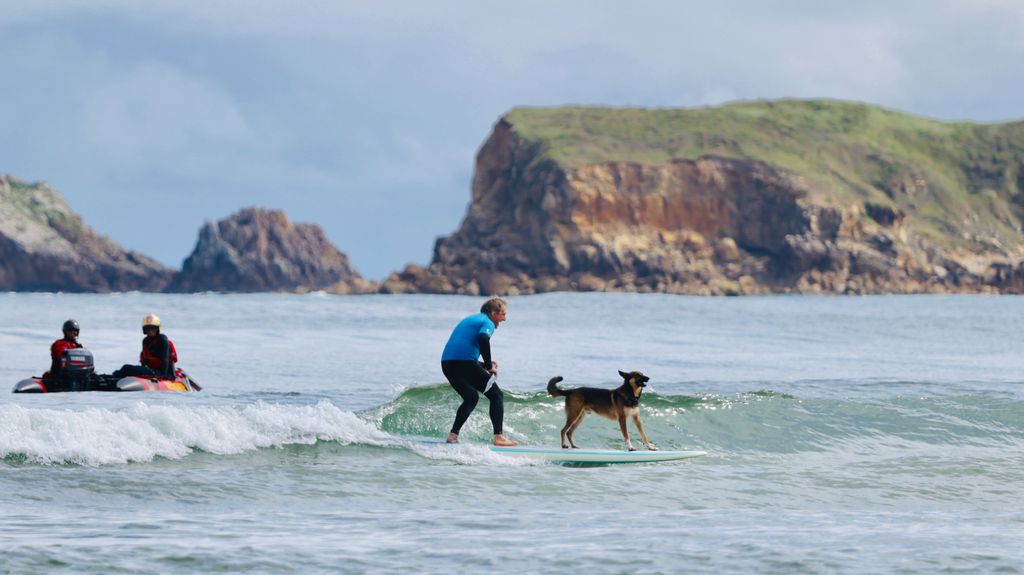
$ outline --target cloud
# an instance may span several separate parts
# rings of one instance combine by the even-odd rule
[[[791,26],[782,26],[777,31],[784,40],[774,52],[779,61],[786,64],[774,70],[780,76],[772,82],[777,90],[785,90],[797,97],[816,97],[825,96],[870,102],[904,103],[909,73],[899,51],[900,30],[895,25],[884,23],[828,23],[808,29],[796,29]]]
[[[82,124],[84,141],[122,166],[128,166],[181,156],[191,156],[196,149],[242,144],[252,137],[252,132],[231,97],[218,88],[163,63],[144,63],[121,73],[112,73],[84,88],[82,95]]]
[[[453,231],[467,202],[475,152],[499,116],[513,107],[571,104],[650,106],[700,106],[738,99],[820,97],[855,99],[940,118],[995,120],[1021,116],[1024,5],[1014,0],[865,2],[841,3],[798,0],[774,2],[604,1],[389,1],[383,2],[227,0],[215,2],[164,0],[39,0],[28,2],[0,0],[0,56],[8,83],[0,93],[0,122],[8,137],[0,141],[1,171],[52,181],[91,225],[124,243],[175,265],[188,253],[202,219],[223,217],[244,205],[284,208],[297,220],[318,222],[367,275],[379,277],[411,260],[426,263],[434,237]],[[156,225],[181,232],[152,238],[125,225],[142,206],[160,205]]]

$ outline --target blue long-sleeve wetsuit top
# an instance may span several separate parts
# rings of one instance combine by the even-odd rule
[[[496,327],[490,318],[484,312],[465,317],[454,329],[442,353],[442,361],[457,360],[475,361],[482,356],[488,370],[491,364],[489,340]]]

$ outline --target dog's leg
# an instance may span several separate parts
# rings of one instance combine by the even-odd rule
[[[644,429],[639,415],[639,410],[632,415],[632,418],[637,428],[646,447],[650,450],[658,450],[649,440],[646,434]]]
[[[575,420],[569,427],[567,437],[568,435],[569,443],[572,448],[578,448],[574,441],[573,436],[574,433],[581,423],[586,413],[586,410],[581,409]]]
[[[618,416],[618,420],[620,425],[620,429],[629,451],[635,451],[635,448],[631,444],[631,440],[627,429],[625,413],[620,410]]]
[[[572,442],[572,434],[582,415],[584,410],[575,407],[575,404],[570,404],[567,397],[566,406],[566,422],[561,431],[561,445],[563,449],[567,449]]]

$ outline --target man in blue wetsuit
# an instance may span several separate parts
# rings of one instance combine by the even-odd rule
[[[441,369],[451,385],[463,400],[457,411],[455,420],[447,439],[448,443],[457,443],[460,430],[476,406],[481,392],[490,400],[489,413],[493,428],[494,437],[493,441],[495,446],[513,446],[518,444],[503,436],[503,394],[496,382],[498,364],[491,358],[490,338],[497,326],[506,319],[507,301],[496,297],[484,302],[480,313],[466,317],[455,327],[442,353]]]

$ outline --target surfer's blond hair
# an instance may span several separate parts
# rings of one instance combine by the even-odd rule
[[[503,298],[497,297],[492,297],[483,304],[480,309],[481,313],[489,313],[499,311],[506,310],[508,306],[507,302]]]

